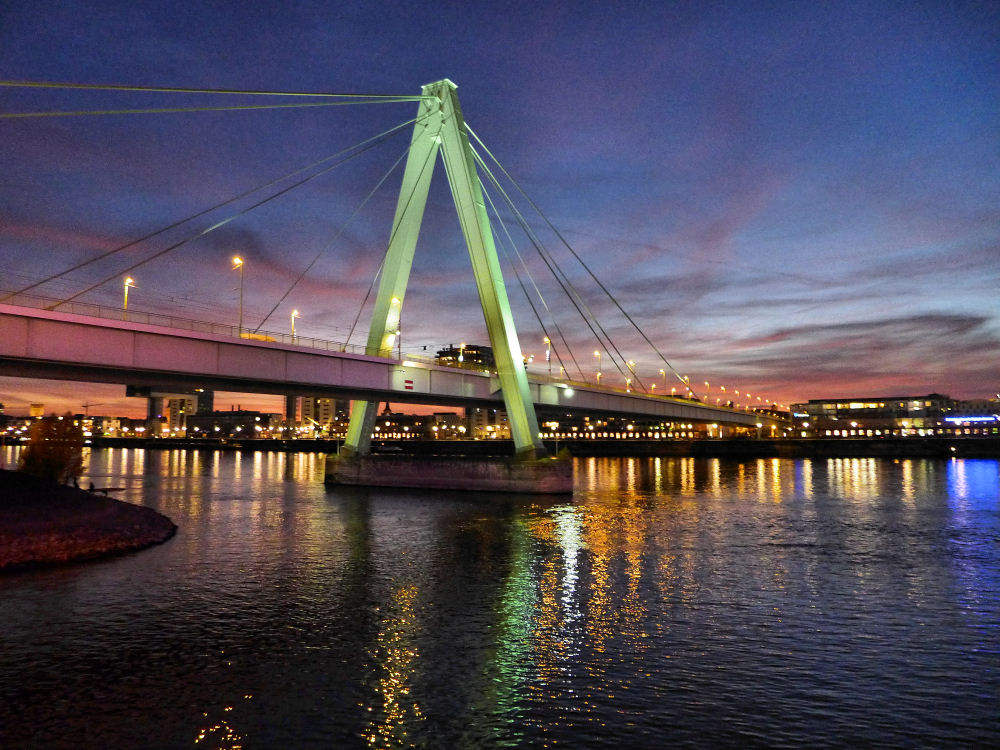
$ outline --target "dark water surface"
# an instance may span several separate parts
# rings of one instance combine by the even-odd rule
[[[89,466],[97,485],[125,486],[124,499],[155,507],[178,523],[179,534],[165,545],[111,560],[0,576],[0,748],[30,748],[678,747],[955,747],[1000,745],[1000,464],[991,460],[845,460],[578,459],[573,503],[402,491],[325,489],[320,454],[232,453],[106,449],[94,453]]]

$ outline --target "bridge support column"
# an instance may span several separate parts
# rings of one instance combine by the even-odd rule
[[[519,344],[471,146],[454,85],[445,79],[423,87],[423,95],[431,98],[422,101],[413,135],[366,348],[366,354],[389,357],[399,332],[400,314],[437,153],[441,148],[449,184],[471,259],[517,456],[540,458],[548,455],[541,439]],[[368,454],[378,402],[355,402],[343,451],[346,455]]]
[[[161,425],[160,418],[162,413],[164,400],[164,397],[149,396],[147,399],[147,410],[146,425],[148,437],[159,436],[161,431]]]

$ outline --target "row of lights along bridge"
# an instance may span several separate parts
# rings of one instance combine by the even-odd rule
[[[737,388],[728,393],[725,386],[719,386],[720,395],[715,400],[715,405],[749,409],[754,408],[753,395],[747,392],[743,394],[746,404],[741,404],[741,394]],[[244,288],[244,271],[246,263],[242,256],[234,256],[232,270],[239,270],[239,297],[238,330],[239,336],[243,338]],[[137,288],[135,280],[131,276],[124,278],[123,317],[127,315],[129,294],[129,290]],[[629,375],[625,379],[625,392],[632,392],[632,386],[635,379],[635,360],[627,360]],[[552,379],[552,349],[550,337],[546,336],[543,340],[546,348],[545,355],[549,378]],[[601,386],[602,370],[602,352],[596,349],[593,354],[597,360],[595,378],[597,386]],[[683,397],[701,401],[690,386],[690,378],[685,376]],[[295,328],[296,320],[302,316],[298,309],[293,309],[290,316],[291,336],[294,341],[296,334]],[[663,389],[660,394],[665,395],[668,387],[668,376],[665,368],[659,368],[659,374],[663,380]],[[710,404],[711,400],[710,385],[709,381],[704,381],[706,391],[704,401]],[[655,396],[658,383],[652,381],[649,388],[649,394]],[[758,395],[756,401],[760,408],[769,405]],[[559,379],[565,378],[565,367],[559,366]],[[672,386],[669,393],[673,397],[677,397],[677,386]],[[525,365],[532,363],[534,356],[530,355],[525,358]],[[464,358],[460,354],[459,363]],[[466,344],[461,344],[463,351]],[[777,405],[784,409],[785,405]]]

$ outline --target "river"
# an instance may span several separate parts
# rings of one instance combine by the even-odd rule
[[[859,747],[959,747],[1000,745],[1000,462],[993,460],[768,459],[747,461],[671,458],[576,458],[573,502],[428,492],[324,488],[322,454],[104,449],[91,454],[83,481],[123,488],[122,499],[153,507],[175,520],[179,533],[163,545],[115,559],[0,575],[0,748],[474,748]]]

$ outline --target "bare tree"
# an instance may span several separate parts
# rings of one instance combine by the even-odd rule
[[[70,413],[60,417],[51,415],[34,422],[30,428],[28,444],[20,456],[19,470],[52,482],[66,483],[80,476],[82,472],[84,439],[82,427],[75,421]]]

